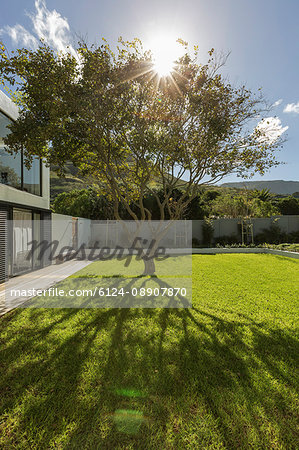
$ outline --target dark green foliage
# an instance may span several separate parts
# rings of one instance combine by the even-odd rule
[[[197,248],[201,246],[201,244],[199,240],[200,239],[194,238],[192,238],[192,248]]]
[[[236,234],[232,234],[230,235],[225,235],[214,239],[214,242],[217,246],[217,244],[221,246],[230,245],[240,243],[241,239]]]
[[[268,190],[270,189],[265,189],[257,190],[259,189],[255,189],[251,191],[251,195],[253,198],[257,198],[262,201],[265,202],[273,200],[273,194]]]
[[[196,197],[192,199],[192,200],[187,207],[185,212],[184,217],[185,218],[189,220],[203,220],[208,214],[208,204],[206,203],[201,195],[197,195]]]
[[[285,215],[299,215],[299,199],[296,198],[292,196],[287,196],[289,197],[283,198],[278,200],[276,204],[279,210],[280,214]]]
[[[76,189],[69,192],[64,192],[58,195],[55,199],[52,206],[53,212],[63,214],[93,219],[97,220],[113,219],[113,202],[108,200],[106,196],[102,194],[95,186],[87,189]],[[190,201],[181,215],[180,219],[195,220],[199,220],[204,218],[206,214],[208,206],[204,202],[202,196],[198,195]],[[154,194],[146,194],[143,199],[143,204],[152,213],[152,220],[160,220],[160,210]],[[180,190],[174,189],[171,194],[169,203],[171,207],[175,208],[178,201],[184,193]],[[132,217],[121,204],[119,208],[120,217],[124,220],[132,220]],[[130,204],[131,210],[137,214],[141,212],[136,204]],[[163,198],[163,190],[153,190],[162,201]],[[165,220],[170,218],[169,211],[165,211]]]
[[[214,234],[214,230],[213,221],[210,219],[205,219],[204,223],[202,225],[202,235],[203,239],[202,240],[204,245],[206,245],[210,247],[212,243]]]
[[[219,196],[222,194],[218,191],[214,190],[204,190],[202,193],[202,201],[205,203],[209,203],[209,202],[214,200]]]
[[[63,214],[96,220],[113,219],[113,211],[111,203],[109,203],[105,196],[101,195],[96,188],[89,188],[80,190],[77,189],[70,192],[65,192],[58,195],[55,199],[53,205],[53,212]]]
[[[287,233],[283,232],[277,223],[272,223],[270,227],[268,228],[263,229],[263,231],[255,236],[255,242],[258,244],[266,243],[273,244],[279,244],[287,241],[288,238]]]
[[[299,243],[299,231],[297,231],[295,232],[289,233],[287,237],[287,242],[290,243]]]

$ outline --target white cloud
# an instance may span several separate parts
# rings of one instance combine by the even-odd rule
[[[38,39],[43,39],[49,46],[53,47],[56,51],[65,53],[68,52],[77,58],[77,53],[70,43],[71,39],[70,28],[67,19],[62,17],[56,10],[48,11],[45,0],[36,0],[35,3],[36,12],[33,14],[28,14],[33,24],[33,30],[37,37],[37,38],[23,27],[22,25],[17,24],[13,27],[7,26],[0,30],[0,33],[7,33],[12,39],[14,44],[20,44],[33,49],[37,48],[38,44]]]
[[[29,15],[32,21],[35,32],[40,39],[44,39],[48,44],[59,52],[69,52],[75,56],[76,56],[76,52],[70,44],[71,37],[70,36],[70,28],[67,19],[62,17],[56,10],[48,11],[45,0],[36,0],[35,3],[36,11],[36,15]]]
[[[277,107],[282,103],[283,99],[279,99],[273,103],[272,107]]]
[[[285,113],[294,113],[299,114],[299,101],[295,104],[296,103],[287,104],[283,111]]]
[[[6,26],[0,30],[0,34],[8,34],[11,38],[14,44],[16,45],[20,45],[31,48],[36,49],[38,45],[38,40],[20,24],[18,24],[13,27],[7,26]]]
[[[272,144],[289,128],[288,126],[282,127],[281,120],[277,117],[269,117],[261,120],[258,124],[256,128],[259,133],[261,133],[260,140],[263,141],[267,141],[271,143]]]

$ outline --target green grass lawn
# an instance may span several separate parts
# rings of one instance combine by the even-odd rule
[[[299,443],[296,427],[298,416],[296,389],[296,371],[299,351],[296,330],[299,293],[299,260],[264,254],[234,254],[230,255],[193,255],[193,309],[29,309],[13,311],[0,319],[0,448],[43,449],[53,448],[96,449],[182,449],[223,448],[298,449]]]

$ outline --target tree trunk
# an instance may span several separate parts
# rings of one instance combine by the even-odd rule
[[[142,275],[154,275],[155,273],[156,268],[155,267],[155,263],[154,258],[150,258],[152,259],[143,259],[144,265],[144,271]]]

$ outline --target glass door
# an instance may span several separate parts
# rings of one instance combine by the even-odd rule
[[[17,209],[13,209],[13,258],[12,271],[13,275],[18,275],[18,274],[32,270],[32,258],[30,254],[31,245],[27,244],[32,241],[33,233],[32,212],[27,210]]]
[[[37,245],[37,249],[33,253],[33,269],[37,269],[41,267],[41,258],[39,258],[39,249],[40,249],[39,245],[41,242],[41,217],[40,213],[34,213],[33,216],[33,240],[36,241]]]

